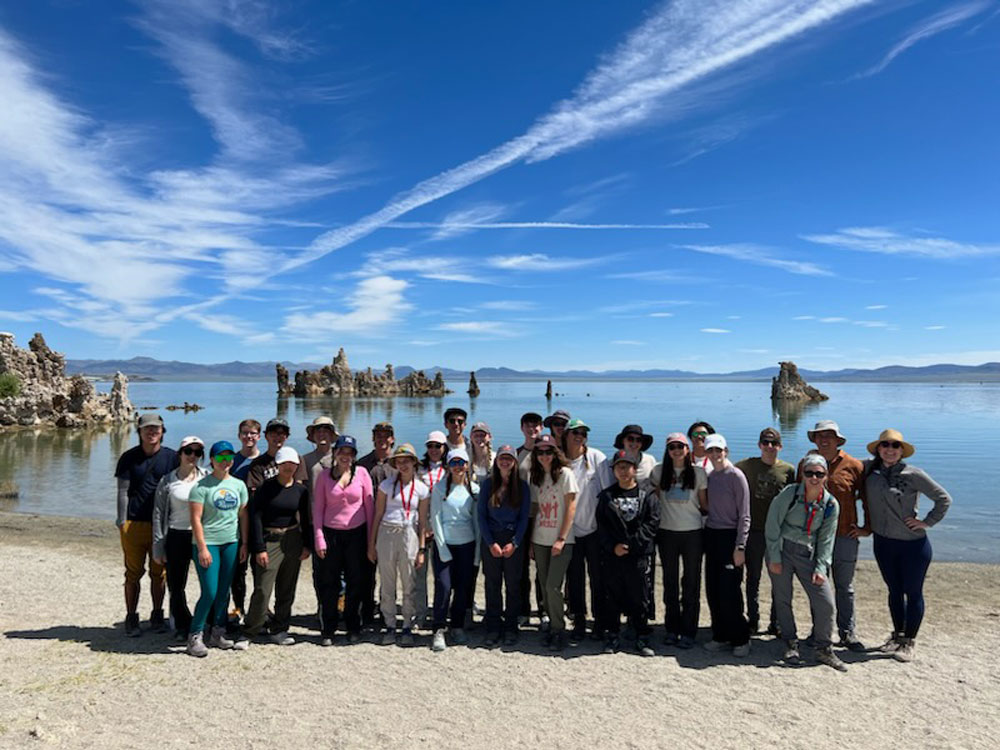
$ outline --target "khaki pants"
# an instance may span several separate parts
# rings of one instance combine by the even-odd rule
[[[376,543],[376,550],[380,587],[380,606],[387,629],[394,629],[396,621],[396,604],[397,582],[402,590],[402,612],[404,629],[412,628],[415,612],[414,583],[415,576],[414,563],[419,547],[419,542],[416,530],[412,525],[402,526],[393,526],[382,523],[379,527]]]
[[[270,627],[272,634],[288,631],[301,562],[300,558],[303,547],[301,528],[293,528],[281,534],[264,534],[268,563],[266,569],[259,566],[254,555],[251,563],[254,585],[246,618],[244,630],[250,636],[257,636],[265,622],[268,605],[273,592],[275,599],[274,614]]]
[[[565,630],[563,584],[573,555],[573,544],[566,544],[558,556],[552,556],[552,547],[532,543],[538,578],[541,582],[543,595],[543,606],[550,619],[551,632],[561,632]]]

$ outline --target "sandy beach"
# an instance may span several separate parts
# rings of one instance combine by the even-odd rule
[[[452,647],[440,655],[428,650],[430,635],[422,632],[416,648],[383,647],[370,643],[321,649],[307,615],[316,610],[307,563],[300,578],[293,633],[300,641],[290,648],[255,643],[246,653],[213,651],[206,660],[191,659],[165,634],[126,640],[122,630],[121,560],[116,530],[110,523],[1,512],[0,537],[4,573],[0,585],[0,747],[118,748],[231,747],[574,747],[813,748],[874,747],[996,748],[994,724],[1000,699],[1000,566],[935,562],[927,580],[928,609],[915,662],[903,665],[881,654],[840,653],[850,668],[845,675],[815,664],[804,648],[805,666],[782,666],[779,642],[755,637],[749,659],[666,648],[658,628],[655,659],[628,653],[604,655],[593,641],[554,657],[543,650],[532,627],[514,652],[480,649],[481,629],[471,632],[471,647]],[[868,645],[880,644],[890,631],[883,584],[873,562],[863,561],[857,576],[859,631]],[[795,595],[801,636],[808,632],[808,614],[802,593]],[[141,614],[148,616],[148,593],[143,591]],[[197,598],[193,574],[188,598]]]

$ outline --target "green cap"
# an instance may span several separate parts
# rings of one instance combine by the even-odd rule
[[[566,430],[569,431],[580,428],[590,430],[589,426],[581,419],[575,418],[568,421],[566,426]]]

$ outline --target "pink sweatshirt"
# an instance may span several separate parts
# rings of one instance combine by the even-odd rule
[[[317,551],[325,550],[327,546],[323,532],[324,527],[339,530],[354,529],[366,524],[370,527],[373,519],[374,509],[372,480],[367,470],[360,466],[356,466],[354,478],[346,487],[341,487],[338,480],[333,479],[328,470],[322,471],[317,478],[312,506],[315,532],[315,546]]]

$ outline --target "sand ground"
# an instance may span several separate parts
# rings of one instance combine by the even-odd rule
[[[592,641],[555,657],[542,650],[538,634],[528,631],[515,651],[480,649],[481,630],[473,631],[470,645],[434,654],[424,633],[413,650],[365,643],[322,649],[306,615],[316,609],[307,563],[300,578],[293,647],[254,644],[246,653],[213,651],[206,660],[191,659],[164,634],[126,640],[122,632],[121,563],[116,530],[108,523],[0,512],[0,747],[108,748],[243,747],[527,747],[836,748],[855,747],[1000,748],[996,726],[1000,702],[1000,566],[933,563],[927,583],[928,609],[915,663],[901,664],[881,654],[842,654],[850,669],[845,675],[810,662],[796,668],[780,664],[780,644],[769,638],[755,638],[749,659],[664,647],[657,629],[657,658],[643,658],[627,652],[604,656]],[[861,562],[857,580],[860,634],[874,646],[890,632],[884,587],[872,562]],[[805,595],[795,596],[801,634],[809,629]],[[148,595],[143,591],[142,612],[148,612]],[[192,582],[188,597],[196,599],[196,583]]]

